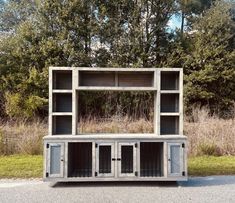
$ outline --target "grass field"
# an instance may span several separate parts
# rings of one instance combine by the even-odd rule
[[[235,175],[235,156],[203,156],[199,157],[189,158],[188,166],[189,174],[189,175],[194,176],[199,176],[218,175]]]
[[[42,177],[42,173],[43,167],[42,161],[43,159],[41,155],[13,155],[9,156],[0,156],[0,178],[33,178]]]
[[[43,170],[42,161],[43,159],[41,155],[14,155],[10,156],[0,156],[0,178],[42,178],[42,168]],[[221,156],[217,157],[213,156],[202,156],[196,157],[189,158],[188,167],[190,176],[198,176],[219,175],[235,175],[235,156]]]

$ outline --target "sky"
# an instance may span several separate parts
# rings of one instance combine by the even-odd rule
[[[177,29],[175,28],[180,28],[181,24],[181,20],[180,17],[179,17],[175,15],[173,15],[170,19],[168,23],[169,27],[173,30]]]

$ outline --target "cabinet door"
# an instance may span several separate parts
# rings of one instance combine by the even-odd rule
[[[64,177],[64,143],[51,143],[47,144],[47,169],[48,177]]]
[[[116,160],[117,160],[118,168],[118,176],[121,177],[131,177],[135,176],[136,168],[136,150],[135,143],[118,143],[118,156]]]
[[[114,143],[96,143],[96,176],[101,177],[114,177],[115,173],[114,169],[115,167],[115,154]]]
[[[168,143],[168,175],[171,176],[182,176],[184,173],[184,163],[183,165],[184,160],[183,155],[184,157],[184,148],[181,146],[185,144],[179,143]]]

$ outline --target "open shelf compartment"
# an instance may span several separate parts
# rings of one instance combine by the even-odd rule
[[[163,176],[163,142],[140,142],[140,177],[159,177]]]
[[[179,134],[179,116],[161,116],[160,121],[161,122],[160,127],[160,134],[163,135],[175,135]]]
[[[72,70],[53,70],[53,89],[69,90],[72,89]]]
[[[72,112],[72,93],[53,93],[53,112]]]
[[[74,143],[68,143],[68,177],[92,177],[92,142],[76,142]]]
[[[153,87],[154,75],[154,71],[150,72],[147,72],[140,74],[137,72],[125,71],[127,72],[115,71],[108,71],[110,72],[102,71],[95,71],[97,72],[89,71],[79,71],[79,82],[78,86],[86,86],[107,87]]]
[[[161,112],[179,112],[179,94],[161,94],[161,103],[160,101],[161,107]]]
[[[51,117],[53,118],[52,122],[53,120],[52,126],[53,124],[53,135],[63,135],[70,134],[68,135],[72,134],[72,116],[67,116],[61,115],[59,116],[55,116]]]
[[[161,90],[179,90],[179,73],[181,72],[177,71],[161,71]]]

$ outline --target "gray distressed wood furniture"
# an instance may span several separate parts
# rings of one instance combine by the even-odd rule
[[[44,170],[43,177],[45,181],[172,181],[187,180],[187,157],[186,148],[187,140],[183,133],[183,74],[182,69],[178,68],[97,68],[75,67],[49,67],[49,134],[44,137]],[[79,91],[150,91],[154,93],[154,133],[144,134],[83,134],[79,133],[78,118],[78,95]]]

